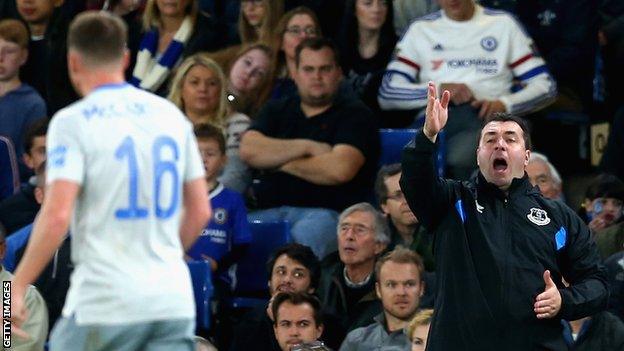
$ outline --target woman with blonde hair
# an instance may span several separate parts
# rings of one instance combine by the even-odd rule
[[[423,309],[417,312],[409,323],[406,329],[406,333],[410,339],[412,346],[411,351],[425,351],[427,343],[427,338],[431,323],[433,314],[433,309]]]
[[[226,187],[241,192],[245,191],[251,180],[249,169],[239,156],[240,137],[250,124],[250,118],[244,114],[232,111],[228,103],[226,91],[227,82],[223,71],[215,61],[202,54],[197,54],[187,58],[179,67],[173,79],[168,99],[181,109],[193,124],[197,125],[206,123],[214,125],[222,129],[226,137],[226,154],[228,161],[218,181]]]
[[[213,51],[218,49],[222,46],[223,38],[219,28],[214,20],[198,11],[197,0],[148,0],[143,15],[143,25],[144,33],[140,43],[132,78],[129,82],[138,87],[162,95],[166,95],[167,82],[172,72],[181,59],[200,51]]]

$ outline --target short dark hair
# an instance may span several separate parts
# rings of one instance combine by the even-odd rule
[[[523,137],[526,150],[532,150],[532,143],[530,133],[531,133],[529,125],[526,120],[520,117],[504,112],[499,113],[495,113],[489,120],[484,121],[478,135],[478,144],[480,143],[483,129],[485,126],[492,122],[513,122],[517,123],[520,127],[523,133]]]
[[[393,164],[385,165],[378,171],[374,186],[375,193],[377,200],[379,204],[385,204],[388,198],[388,189],[385,183],[386,179],[397,174],[401,173],[402,168],[400,163],[395,163]]]
[[[85,60],[88,64],[100,66],[116,62],[122,59],[126,48],[128,33],[127,27],[124,21],[116,15],[103,11],[86,11],[76,16],[70,25],[67,42],[69,50],[76,50]]]
[[[339,51],[337,47],[334,42],[330,39],[321,37],[316,37],[312,38],[306,38],[296,47],[295,52],[295,57],[296,67],[299,67],[301,54],[302,51],[307,48],[313,51],[319,51],[325,48],[328,48],[332,51],[335,65],[339,66],[340,59],[339,55]]]
[[[223,131],[219,128],[211,124],[203,123],[195,126],[194,131],[195,135],[198,140],[203,140],[205,141],[212,140],[216,141],[222,154],[225,154],[226,143],[225,138]]]
[[[310,273],[310,287],[316,290],[319,282],[321,273],[320,266],[320,262],[316,255],[313,252],[310,247],[297,243],[289,243],[278,248],[272,252],[266,266],[270,280],[276,261],[280,256],[285,255],[291,259],[296,261],[304,266]]]
[[[29,42],[29,37],[28,30],[25,25],[21,21],[14,19],[4,19],[0,21],[0,37],[6,41],[11,42],[18,45],[23,49],[27,49]]]
[[[46,136],[49,123],[48,119],[46,117],[35,121],[28,125],[25,134],[24,141],[24,145],[23,143],[25,153],[30,154],[30,151],[34,143],[34,139],[37,137]]]
[[[377,260],[375,264],[375,274],[377,282],[381,281],[380,280],[380,272],[382,267],[385,263],[390,261],[395,263],[406,264],[414,264],[417,268],[419,275],[419,280],[424,282],[424,275],[425,270],[423,261],[419,254],[400,245],[393,250],[387,253]]]
[[[602,197],[603,198],[615,198],[624,201],[624,182],[614,175],[607,173],[602,173],[595,177],[591,182],[586,190],[585,197],[590,200]]]
[[[308,304],[312,307],[314,311],[314,315],[313,317],[317,327],[323,324],[323,321],[321,311],[321,303],[319,299],[314,295],[303,292],[282,292],[277,294],[273,300],[271,308],[274,319],[274,324],[277,325],[278,321],[278,312],[279,308],[283,303],[288,302],[294,305]]]

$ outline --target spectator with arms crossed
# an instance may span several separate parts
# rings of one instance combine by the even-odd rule
[[[241,158],[252,167],[262,171],[254,188],[258,207],[264,210],[250,214],[250,218],[261,220],[287,220],[291,223],[292,234],[295,241],[310,246],[317,256],[321,259],[335,248],[335,233],[337,212],[354,203],[367,200],[373,180],[375,167],[379,152],[379,136],[370,110],[360,102],[337,94],[341,74],[335,46],[326,39],[317,38],[304,40],[297,48],[295,81],[300,95],[279,101],[268,103],[242,138],[240,149]]]

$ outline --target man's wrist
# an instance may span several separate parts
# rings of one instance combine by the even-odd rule
[[[425,124],[422,129],[423,133],[427,139],[428,139],[433,143],[435,143],[437,137],[437,133],[432,133],[428,132],[426,124]]]

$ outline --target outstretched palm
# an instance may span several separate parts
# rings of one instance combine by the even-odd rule
[[[433,82],[429,82],[428,89],[428,100],[425,117],[425,123],[423,129],[424,134],[432,141],[435,141],[438,133],[443,129],[447,122],[448,116],[448,106],[450,99],[450,92],[446,90],[443,92],[441,100],[437,98],[437,92],[435,84]]]

